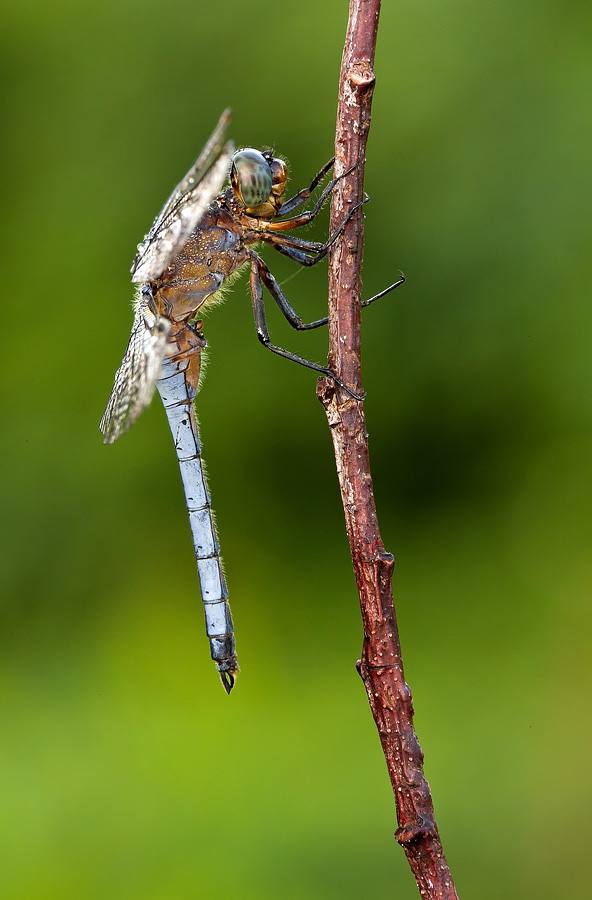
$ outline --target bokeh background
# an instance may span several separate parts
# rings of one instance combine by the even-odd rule
[[[178,469],[163,412],[156,401],[119,445],[103,447],[97,426],[131,326],[129,263],[169,190],[190,165],[225,105],[234,107],[232,134],[240,145],[273,145],[291,161],[294,188],[303,186],[332,153],[337,84],[348,9],[344,0],[251,6],[238,2],[21,0],[2,9],[2,206],[0,251],[3,255],[2,534],[0,893],[11,900],[163,900],[232,895],[237,900],[417,897],[414,882],[394,838],[394,805],[376,733],[354,665],[361,646],[361,630],[329,435],[312,374],[263,351],[256,339],[245,277],[205,322],[211,351],[199,414],[237,633],[242,673],[232,697],[226,698],[209,657]],[[384,542],[397,558],[395,590],[406,668],[443,842],[461,897],[582,897],[590,883],[591,420],[590,381],[591,10],[586,2],[403,2],[384,5],[376,59],[377,79],[367,165],[365,296],[378,292],[403,268],[409,283],[364,314],[364,379],[375,488]],[[321,316],[326,304],[326,268],[302,272],[269,250],[264,254],[303,318]],[[294,334],[269,305],[270,328],[276,341],[318,361],[325,359],[326,334]],[[327,214],[308,236],[326,234]]]

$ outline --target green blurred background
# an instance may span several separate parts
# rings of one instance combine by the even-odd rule
[[[394,807],[380,746],[355,666],[362,634],[330,441],[313,374],[272,356],[258,345],[244,276],[206,322],[210,361],[198,408],[234,615],[242,674],[230,699],[222,690],[209,655],[178,470],[163,412],[157,401],[119,445],[103,447],[97,426],[131,326],[129,263],[161,203],[195,157],[225,104],[234,107],[232,134],[239,144],[273,145],[291,161],[294,188],[303,186],[332,153],[337,85],[348,8],[343,0],[265,5],[118,0],[97,4],[26,0],[3,11],[2,230],[4,321],[2,412],[1,846],[0,894],[11,900],[161,900],[233,895],[237,900],[417,897],[403,854],[394,841]],[[375,488],[384,543],[397,557],[395,589],[405,662],[443,842],[461,897],[531,899],[584,896],[590,882],[590,537],[590,255],[591,19],[588,3],[405,2],[383,8],[376,59],[377,80],[367,166],[365,297],[380,290],[403,268],[407,285],[364,313],[364,384]],[[321,316],[326,303],[326,266],[297,274],[284,288],[303,318]],[[270,327],[277,342],[322,362],[327,335],[295,335],[270,307]],[[264,253],[280,282],[290,278],[296,266],[268,250]],[[327,213],[309,236],[326,233]]]

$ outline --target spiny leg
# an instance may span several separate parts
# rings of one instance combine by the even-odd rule
[[[314,329],[328,323],[327,317],[308,323],[304,323],[291,306],[277,281],[268,268],[265,262],[257,254],[253,253],[256,258],[256,264],[258,268],[258,277],[263,283],[274,300],[282,313],[293,329],[300,331]]]
[[[272,246],[277,251],[285,255],[304,266],[311,266],[322,260],[326,255],[327,251],[324,244],[319,242],[303,240],[295,237],[263,232],[261,235],[261,239]]]
[[[267,223],[265,230],[270,232],[290,230],[301,226],[307,224],[315,218],[318,214],[337,183],[351,173],[357,165],[357,163],[341,175],[334,178],[327,184],[313,209],[296,216],[280,221],[274,221]]]
[[[260,278],[288,322],[296,330],[310,330],[328,324],[328,316],[309,323],[304,323],[294,311],[275,278],[261,258],[257,256]],[[405,275],[400,271],[398,280],[371,298],[361,301],[361,308],[367,307],[376,300],[383,297],[405,282]]]
[[[405,274],[401,271],[399,271],[399,277],[397,281],[389,286],[385,289],[380,292],[367,300],[363,300],[361,303],[361,307],[363,308],[368,306],[376,300],[380,299],[392,291],[399,286],[406,282]]]
[[[294,328],[309,328],[324,324],[327,320],[321,320],[317,323],[304,324],[292,309],[260,257],[253,250],[251,254],[250,287],[254,314],[258,337],[260,341],[266,348],[283,357],[331,378],[351,396],[357,400],[362,400],[364,395],[358,395],[339,378],[335,373],[328,369],[272,344],[266,322],[261,279],[265,278],[266,285],[287,319]],[[276,287],[280,295],[274,292]]]
[[[276,250],[304,266],[311,266],[316,264],[326,256],[330,248],[341,234],[346,225],[358,208],[365,204],[370,199],[366,197],[365,199],[351,208],[340,224],[324,243],[309,241],[296,237],[264,232],[260,234],[261,240],[271,244]],[[314,254],[309,256],[306,254]]]
[[[304,203],[310,196],[334,164],[335,158],[334,156],[316,175],[308,188],[304,189],[285,202],[279,211],[278,216],[286,215],[291,213]]]

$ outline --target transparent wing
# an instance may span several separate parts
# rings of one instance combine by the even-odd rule
[[[231,113],[228,108],[223,113],[214,131],[197,159],[184,178],[174,190],[156,219],[150,231],[139,246],[131,268],[132,282],[143,283],[159,277],[181,249],[212,201],[220,191],[229,170],[234,147],[230,141],[222,148],[222,142],[231,117]]]
[[[111,444],[129,430],[141,413],[151,401],[160,372],[166,348],[167,339],[171,326],[168,320],[158,316],[151,310],[147,301],[141,295],[136,306],[134,322],[126,353],[116,374],[112,391],[100,423],[100,429],[104,436],[104,443]]]

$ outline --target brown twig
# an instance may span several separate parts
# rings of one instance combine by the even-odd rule
[[[422,897],[432,900],[452,900],[457,896],[438,833],[429,785],[423,773],[423,754],[413,726],[413,707],[410,689],[405,682],[392,590],[393,556],[384,549],[379,531],[371,477],[363,406],[329,379],[320,379],[317,393],[325,408],[333,440],[337,468],[362,615],[364,634],[362,658],[356,666],[363,680],[379,734],[395,797],[398,825],[395,836],[404,849]],[[332,231],[343,221],[347,208],[362,202],[365,154],[374,84],[373,62],[381,0],[350,0],[349,20],[341,70],[336,139],[336,175],[356,166],[334,191],[331,218]],[[363,220],[361,207],[352,217],[330,255],[329,290],[330,342],[329,365],[357,394],[362,392],[361,371],[360,308]]]

